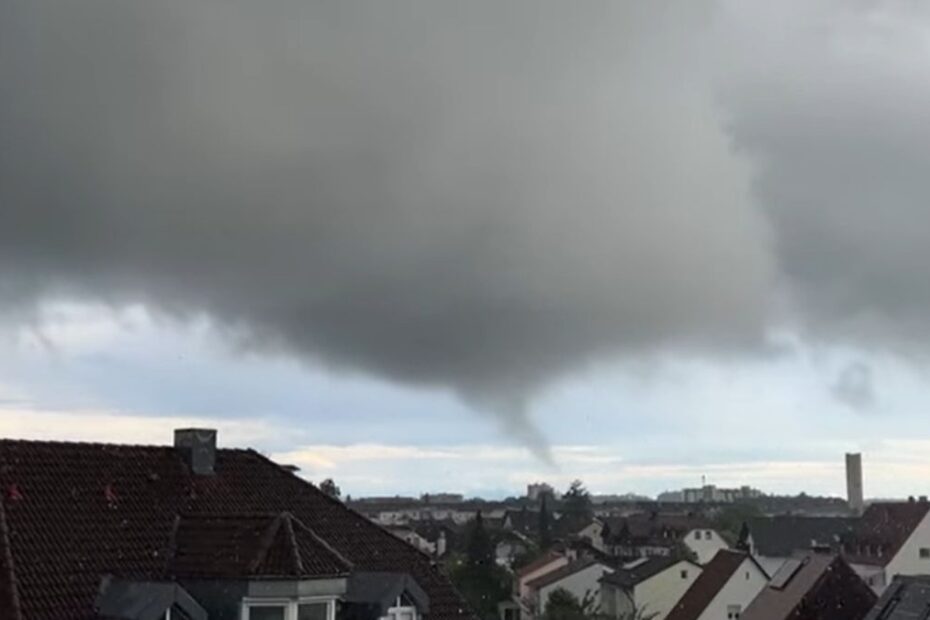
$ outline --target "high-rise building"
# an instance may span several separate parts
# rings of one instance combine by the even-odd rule
[[[538,482],[538,483],[527,484],[527,498],[533,501],[538,501],[542,494],[547,494],[552,498],[558,498],[559,496],[551,485],[544,482]]]
[[[846,453],[845,459],[847,490],[847,501],[850,508],[855,514],[861,514],[864,506],[862,469],[861,453]]]

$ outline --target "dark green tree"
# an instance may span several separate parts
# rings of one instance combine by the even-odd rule
[[[599,617],[599,607],[595,598],[591,593],[587,593],[584,598],[580,600],[572,593],[562,588],[558,588],[551,593],[545,603],[543,614],[544,620],[592,620]]]
[[[580,601],[574,594],[564,589],[560,588],[552,592],[545,604],[541,620],[608,620],[608,616],[602,613],[595,595],[589,591]],[[630,610],[621,614],[616,620],[653,620],[657,614],[653,612],[649,612],[643,607],[635,606]]]
[[[567,491],[563,496],[562,501],[562,510],[563,514],[573,520],[573,522],[582,522],[590,520],[593,516],[593,509],[590,495],[584,486],[581,480],[574,480]]]
[[[338,499],[341,495],[341,491],[340,489],[331,478],[329,478],[322,481],[319,486],[319,489],[328,495],[334,498]]]
[[[474,568],[479,567],[490,567],[494,565],[494,557],[495,555],[494,546],[488,533],[484,525],[483,518],[480,510],[478,510],[474,519],[469,537],[466,551],[467,555],[466,559],[469,566]]]
[[[542,495],[540,507],[538,528],[539,544],[542,550],[548,549],[552,543],[552,537],[550,519],[547,502],[547,494]]]
[[[460,560],[450,571],[450,575],[456,587],[479,617],[486,620],[496,620],[498,614],[497,607],[498,602],[508,599],[511,587],[509,573],[495,563],[495,546],[486,528],[480,510],[468,529],[464,560]]]
[[[714,518],[713,521],[715,528],[732,542],[739,538],[743,524],[752,519],[763,515],[762,511],[757,504],[749,502],[737,502],[721,508]]]

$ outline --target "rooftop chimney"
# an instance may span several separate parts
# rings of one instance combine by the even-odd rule
[[[174,434],[174,447],[180,451],[187,465],[195,475],[213,475],[216,457],[216,439],[217,431],[213,429],[206,429],[190,428],[188,429],[175,429]]]

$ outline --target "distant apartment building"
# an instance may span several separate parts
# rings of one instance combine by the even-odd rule
[[[465,502],[465,498],[462,494],[452,493],[428,493],[421,495],[420,500],[425,503],[453,504]]]
[[[748,486],[742,486],[738,488],[719,488],[714,485],[706,485],[696,488],[686,488],[679,491],[668,491],[658,495],[658,502],[695,503],[730,503],[741,500],[761,497],[763,493],[759,490]]]
[[[547,483],[543,482],[536,483],[527,484],[527,492],[526,494],[527,498],[533,501],[538,501],[542,495],[547,494],[551,497],[558,498],[559,496],[553,487]]]

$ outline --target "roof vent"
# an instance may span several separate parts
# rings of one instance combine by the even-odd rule
[[[175,429],[174,434],[174,447],[179,450],[186,463],[193,473],[197,475],[213,475],[216,457],[216,441],[217,431],[213,429],[204,429],[190,428],[188,429]]]

